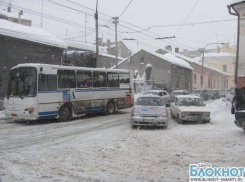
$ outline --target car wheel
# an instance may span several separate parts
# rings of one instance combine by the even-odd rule
[[[113,114],[115,111],[115,106],[114,101],[113,103],[112,101],[108,103],[106,107],[106,113],[109,115]]]
[[[183,120],[180,119],[178,114],[177,119],[177,123],[179,124],[183,124]]]
[[[70,109],[66,106],[62,106],[59,111],[59,121],[64,122],[69,121],[71,117],[71,113]]]

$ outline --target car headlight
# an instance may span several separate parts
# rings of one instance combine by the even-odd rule
[[[163,118],[168,117],[168,114],[166,113],[160,113],[162,114],[158,115],[159,118]]]
[[[140,113],[135,112],[131,114],[133,115],[131,116],[137,117],[141,117]]]
[[[206,112],[205,115],[206,117],[210,117],[210,112]]]

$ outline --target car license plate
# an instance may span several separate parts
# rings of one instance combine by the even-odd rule
[[[152,122],[152,120],[150,119],[144,119],[144,122]]]
[[[17,117],[17,114],[12,113],[11,116],[13,117]]]

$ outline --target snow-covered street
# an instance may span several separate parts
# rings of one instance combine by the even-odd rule
[[[188,124],[180,125],[171,118],[167,129],[147,128],[131,129],[130,124],[130,113],[131,109],[123,110],[114,115],[106,116],[100,115],[92,117],[86,117],[63,123],[53,122],[39,123],[13,122],[0,120],[0,178],[2,182],[9,181],[187,181],[189,176],[189,164],[202,163],[209,163],[215,166],[238,166],[236,167],[245,166],[244,145],[245,147],[245,135],[242,129],[236,127],[234,123],[234,115],[230,115],[230,103],[225,102],[220,99],[213,102],[209,102],[206,107],[212,111],[211,116],[211,123],[207,124]]]

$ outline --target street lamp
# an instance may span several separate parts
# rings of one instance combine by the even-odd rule
[[[202,71],[201,84],[201,90],[203,87],[203,72],[204,58],[204,54],[207,46],[210,45],[216,44],[220,44],[224,45],[224,43],[208,43],[210,44],[206,44],[205,48],[203,49],[202,62]]]

